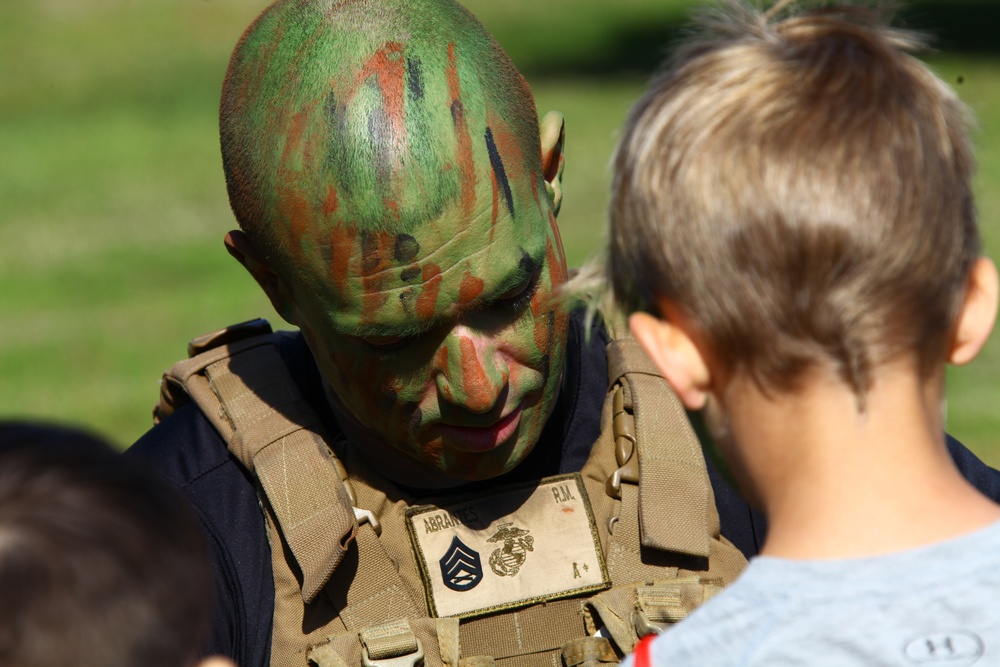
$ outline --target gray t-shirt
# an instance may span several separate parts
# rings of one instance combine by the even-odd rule
[[[651,661],[656,667],[769,666],[793,665],[814,667],[855,665],[906,667],[933,667],[1000,666],[1000,522],[968,535],[926,547],[880,557],[817,561],[797,561],[767,557],[754,558],[738,581],[651,644]],[[622,667],[634,667],[631,655]]]

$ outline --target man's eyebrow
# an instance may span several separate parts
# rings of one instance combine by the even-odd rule
[[[518,262],[488,295],[482,295],[466,307],[466,312],[473,312],[490,307],[500,296],[532,279],[544,266],[546,260],[543,252],[539,258],[534,258],[524,248],[519,248],[521,256]],[[419,336],[436,328],[444,321],[451,319],[454,316],[449,315],[416,322],[412,321],[396,323],[371,322],[351,325],[338,330],[341,335],[355,338],[396,336],[405,337]],[[466,313],[459,312],[457,317]]]

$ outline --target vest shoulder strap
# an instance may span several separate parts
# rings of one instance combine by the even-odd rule
[[[616,384],[620,386],[612,411],[619,468],[609,481],[610,488],[623,482],[638,483],[639,499],[638,503],[641,544],[646,547],[703,557],[709,557],[712,538],[720,536],[719,521],[702,449],[679,399],[633,338],[612,340],[608,347],[609,386],[616,392]]]
[[[268,322],[257,320],[201,336],[189,345],[190,358],[177,363],[163,375],[160,400],[153,412],[157,422],[191,399],[221,434],[232,454],[259,480],[285,539],[302,574],[302,598],[307,603],[317,595],[341,561],[358,528],[350,496],[345,487],[343,469],[328,446],[321,420],[299,391],[284,362]]]

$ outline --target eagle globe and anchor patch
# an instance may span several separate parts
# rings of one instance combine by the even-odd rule
[[[580,474],[573,473],[507,487],[447,505],[422,505],[407,509],[407,524],[432,616],[465,618],[606,589],[610,584],[591,507]]]

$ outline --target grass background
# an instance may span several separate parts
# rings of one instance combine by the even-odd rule
[[[0,417],[37,417],[82,425],[125,447],[148,428],[160,373],[183,355],[187,339],[223,325],[262,315],[278,322],[251,279],[223,250],[221,238],[234,225],[225,196],[216,133],[218,91],[230,51],[243,29],[267,3],[257,0],[5,0],[0,5],[0,365]],[[540,112],[558,108],[568,119],[565,204],[560,219],[570,262],[579,265],[601,242],[609,176],[607,164],[619,125],[692,4],[681,0],[467,0],[467,4],[503,44],[533,86]],[[936,28],[939,50],[928,59],[974,109],[980,120],[978,194],[987,251],[997,257],[1000,229],[1000,57],[991,26],[1000,25],[1000,5],[984,0],[942,0],[913,4],[904,17],[913,25]],[[994,378],[1000,366],[1000,337],[995,335],[979,361],[949,374],[948,429],[994,466],[1000,465],[1000,389]]]

